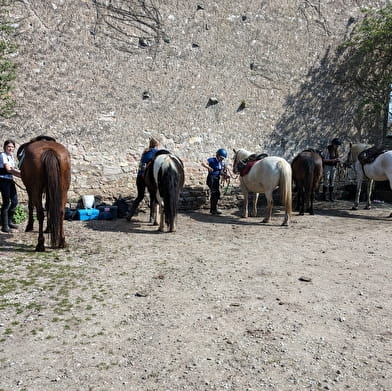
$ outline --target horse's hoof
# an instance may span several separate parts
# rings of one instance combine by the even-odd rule
[[[392,213],[387,217],[391,218],[392,217]]]
[[[371,208],[370,206],[367,206],[363,209],[368,210],[372,209]]]
[[[29,226],[29,225],[25,228],[25,232],[32,232],[33,230],[33,226]]]
[[[300,212],[299,215],[302,216],[304,215],[304,212]]]
[[[45,252],[45,247],[42,245],[37,245],[35,251],[38,252]]]
[[[354,206],[350,209],[353,210],[358,210],[358,207]]]

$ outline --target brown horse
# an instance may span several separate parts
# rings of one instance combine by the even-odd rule
[[[305,211],[312,215],[314,214],[313,205],[315,194],[320,184],[323,174],[323,166],[322,159],[319,153],[311,148],[303,151],[296,156],[291,164],[293,180],[296,186],[298,194],[297,195],[297,206],[300,215],[304,215]]]
[[[26,232],[33,231],[33,211],[35,206],[37,212],[37,216],[39,223],[39,230],[38,243],[36,247],[36,251],[45,251],[43,230],[44,216],[44,210],[42,200],[43,195],[45,193],[47,218],[47,229],[50,233],[51,245],[56,248],[63,248],[66,246],[63,226],[64,214],[64,210],[71,178],[70,169],[70,155],[67,149],[63,145],[58,143],[51,137],[40,136],[19,147],[17,154],[21,171],[21,177],[28,194],[28,201],[29,217]]]

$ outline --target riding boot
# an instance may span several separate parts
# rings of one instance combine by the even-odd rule
[[[8,211],[6,210],[2,210],[1,213],[2,231],[7,233],[11,231],[10,230],[8,223]]]
[[[330,186],[329,189],[329,199],[331,202],[335,202],[335,200],[333,194],[334,187],[332,186]]]
[[[15,211],[15,209],[9,209],[8,214],[8,224],[9,228],[13,229],[17,229],[18,227],[17,225],[12,222]]]
[[[222,214],[222,211],[217,208],[218,200],[218,198],[211,198],[210,203],[211,207],[210,208],[210,213],[215,215]]]

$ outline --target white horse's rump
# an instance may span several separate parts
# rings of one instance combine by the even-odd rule
[[[240,185],[244,198],[244,210],[243,217],[248,217],[248,192],[256,193],[253,199],[253,215],[256,216],[257,212],[257,205],[258,193],[264,193],[267,201],[267,211],[263,222],[267,223],[271,219],[273,204],[273,190],[279,187],[280,190],[281,200],[285,207],[285,215],[282,225],[288,225],[292,212],[292,172],[290,164],[284,158],[273,156],[269,156],[257,161],[246,175],[240,177]],[[235,151],[233,167],[233,173],[239,173],[238,164],[239,162],[247,159],[252,153],[243,149]]]
[[[352,209],[354,210],[358,209],[360,195],[362,182],[365,177],[368,178],[367,195],[366,209],[369,209],[371,204],[371,196],[373,185],[373,181],[384,181],[388,180],[392,191],[392,151],[385,152],[380,155],[371,163],[362,165],[358,158],[359,153],[371,147],[366,144],[353,144],[351,147],[351,154],[353,163],[357,178],[357,188],[355,200]]]

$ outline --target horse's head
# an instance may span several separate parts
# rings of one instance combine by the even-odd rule
[[[233,164],[233,173],[237,174],[240,171],[238,167],[238,164],[242,161],[248,158],[252,153],[244,149],[241,149],[237,150],[233,149],[234,153]]]

